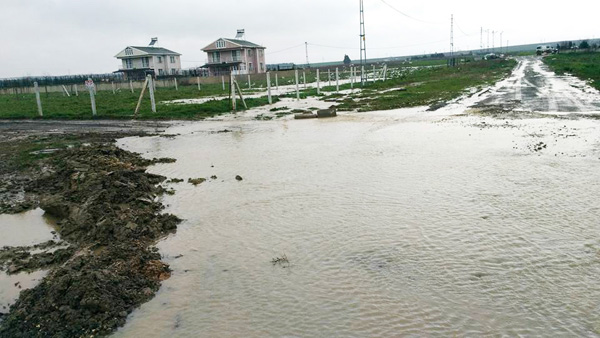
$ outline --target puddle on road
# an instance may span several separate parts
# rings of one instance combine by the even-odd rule
[[[9,246],[29,246],[52,240],[59,239],[51,232],[54,231],[52,220],[45,217],[42,208],[18,214],[0,214],[0,247]],[[33,287],[46,275],[47,271],[38,271],[31,273],[21,273],[13,275],[8,275],[0,270],[0,313],[8,313],[8,308],[18,297],[20,291]]]
[[[150,171],[173,178],[219,177],[194,186],[185,182],[171,185],[178,193],[164,198],[169,211],[185,219],[176,234],[157,244],[173,272],[154,299],[138,308],[114,337],[151,336],[243,336],[247,337],[284,336],[312,337],[537,335],[548,336],[594,336],[600,332],[600,314],[596,310],[600,292],[599,228],[600,164],[598,153],[600,121],[516,120],[509,123],[473,116],[447,118],[417,109],[363,114],[348,114],[327,120],[230,121],[193,123],[168,130],[175,138],[130,138],[118,141],[124,148],[153,157],[174,157],[178,162],[153,166]],[[290,261],[288,269],[272,264],[271,260],[284,254]],[[548,146],[539,152],[530,150],[542,140]]]

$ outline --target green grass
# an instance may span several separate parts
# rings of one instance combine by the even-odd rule
[[[450,100],[465,94],[469,88],[478,87],[494,83],[509,74],[516,64],[515,60],[492,60],[488,61],[472,62],[455,67],[442,67],[426,68],[404,73],[387,81],[369,82],[360,93],[343,98],[341,103],[338,107],[339,110],[354,110],[363,111],[384,110],[433,104],[437,102]],[[401,88],[405,90],[395,90],[384,93],[382,91],[394,88]],[[343,85],[340,89],[349,89],[351,85]]]
[[[148,92],[146,91],[139,113],[139,119],[199,119],[227,113],[231,110],[227,92],[223,92],[221,84],[214,84],[210,85],[203,85],[200,92],[195,85],[185,86],[180,86],[178,92],[173,88],[157,88],[155,96],[157,108],[157,113],[151,112],[151,106]],[[66,97],[61,93],[41,93],[41,97],[44,114],[43,119],[92,119],[91,101],[87,91],[77,96]],[[97,118],[104,119],[132,119],[139,96],[139,89],[133,94],[128,90],[121,90],[114,94],[110,91],[99,91],[96,96]],[[0,118],[11,119],[39,119],[36,102],[34,94],[22,94],[16,95],[0,95]],[[201,104],[169,104],[161,102],[182,99],[199,98],[221,94],[222,99],[209,101]],[[267,97],[253,99],[246,99],[249,108],[268,104]],[[278,98],[274,98],[274,102],[278,102]],[[239,102],[238,109],[243,105]]]
[[[564,53],[549,55],[543,59],[548,66],[558,74],[570,73],[579,78],[585,80],[591,80],[591,85],[600,91],[600,53],[592,52],[585,52],[581,53]]]

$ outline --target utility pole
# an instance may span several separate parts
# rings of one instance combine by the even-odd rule
[[[450,41],[450,66],[454,66],[454,49],[453,30],[453,14],[451,14],[451,22]]]
[[[490,43],[489,36],[490,31],[489,29],[485,30],[487,31],[487,52],[489,53],[490,44],[489,41]]]
[[[492,31],[492,52],[496,51],[495,50],[495,41],[494,43],[495,35],[495,31]]]
[[[503,32],[504,31],[500,32],[500,53],[504,52],[503,51],[502,46],[502,38]]]
[[[363,0],[360,0],[360,54],[361,76],[361,84],[363,87],[366,80],[365,76],[366,54],[366,42],[365,35],[364,12],[364,7]]]
[[[307,68],[310,68],[308,53],[308,44],[309,43],[305,42],[306,59],[306,61]]]
[[[481,26],[480,37],[480,51],[483,52],[483,29]]]

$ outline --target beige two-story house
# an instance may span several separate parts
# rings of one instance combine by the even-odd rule
[[[181,74],[181,54],[175,52],[162,47],[146,46],[148,47],[128,46],[114,57],[122,61],[122,67],[117,71],[125,73],[126,77],[130,79],[137,79],[144,78],[146,74],[153,74],[158,76],[177,75]]]
[[[245,74],[266,73],[265,52],[266,48],[257,44],[247,41],[243,39],[243,29],[241,36],[239,30],[236,39],[220,38],[202,49],[208,56],[207,62],[202,68],[207,68],[210,76],[227,75],[231,73],[238,75]]]

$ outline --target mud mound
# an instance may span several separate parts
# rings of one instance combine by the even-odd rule
[[[145,173],[146,166],[156,162],[163,162],[172,160],[145,160],[138,155],[120,149],[112,145],[91,145],[64,150],[53,155],[47,164],[49,168],[45,174],[27,187],[28,192],[39,195],[41,208],[58,219],[58,231],[62,238],[71,244],[67,251],[56,250],[60,259],[45,256],[43,261],[63,263],[57,267],[35,288],[24,291],[0,324],[0,337],[75,337],[107,334],[124,324],[128,314],[139,305],[153,297],[161,282],[170,276],[168,266],[160,261],[160,256],[151,245],[160,237],[175,229],[180,219],[173,215],[160,213],[164,208],[157,198],[165,190],[158,185],[165,177]]]

